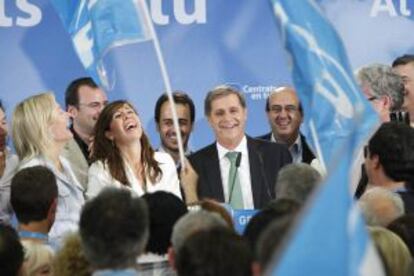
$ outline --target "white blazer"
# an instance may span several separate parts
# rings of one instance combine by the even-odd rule
[[[103,163],[102,161],[96,161],[89,168],[88,186],[86,194],[87,198],[91,198],[97,195],[103,188],[108,187],[126,188],[132,190],[137,196],[141,196],[145,193],[140,182],[135,176],[132,169],[128,163],[124,160],[124,167],[126,171],[126,175],[129,185],[127,187],[111,176],[108,165]],[[147,176],[146,182],[147,192],[164,191],[170,192],[172,193],[181,199],[182,198],[181,194],[179,181],[175,164],[171,156],[168,154],[160,152],[154,152],[154,159],[157,161],[162,172],[162,175],[159,181],[155,183],[152,183]]]
[[[11,207],[10,200],[10,190],[11,180],[14,175],[16,170],[18,166],[19,161],[17,155],[11,154],[9,150],[7,150],[6,163],[5,169],[3,174],[0,178],[0,222],[6,223],[10,223],[10,220],[13,212]]]
[[[83,187],[81,185],[77,180],[67,160],[61,156],[60,158],[63,168],[63,173],[57,170],[53,163],[41,156],[37,156],[20,164],[19,170],[25,168],[39,165],[44,166],[51,170],[56,177],[58,189],[58,204],[54,223],[49,232],[49,241],[52,247],[56,249],[60,247],[64,238],[67,233],[77,231],[81,209],[84,203]]]

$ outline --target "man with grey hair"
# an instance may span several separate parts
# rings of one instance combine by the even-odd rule
[[[301,203],[305,203],[308,197],[312,192],[317,185],[321,182],[322,178],[319,172],[315,169],[309,165],[304,163],[299,163],[295,164],[290,164],[281,169],[278,176],[274,191],[275,191],[276,199],[285,198],[293,199]]]
[[[143,252],[147,242],[149,234],[149,217],[147,207],[143,199],[135,197],[126,189],[108,188],[101,192],[98,196],[92,199],[85,204],[82,211],[80,221],[80,235],[83,248],[87,259],[96,270],[93,275],[138,275],[136,268],[136,261],[138,256]]]
[[[403,81],[401,77],[393,71],[391,67],[383,64],[373,64],[366,66],[359,69],[356,74],[357,80],[363,93],[366,97],[368,101],[370,101],[373,107],[379,115],[382,122],[386,122],[390,121],[390,113],[396,111],[400,111],[404,101],[405,90]]]
[[[171,241],[172,246],[168,250],[168,259],[171,267],[175,268],[175,256],[178,251],[188,237],[197,232],[204,230],[209,230],[215,228],[227,228],[228,226],[224,220],[217,214],[203,210],[199,210],[188,213],[179,219],[176,223],[173,229]]]
[[[405,213],[404,209],[404,205],[402,199],[398,194],[381,187],[373,187],[367,191],[363,194],[359,201],[359,206],[363,215],[364,215],[367,225],[372,226],[380,226],[385,227],[391,222],[401,216]]]
[[[226,202],[235,209],[257,209],[263,207],[272,197],[270,184],[275,183],[278,172],[282,167],[292,161],[288,148],[284,145],[251,138],[244,133],[247,119],[247,111],[246,104],[243,94],[233,87],[229,86],[218,86],[208,93],[205,100],[205,114],[215,134],[216,141],[188,157],[198,177],[197,190],[199,198],[211,198],[221,202]]]
[[[401,111],[403,106],[405,90],[403,80],[390,66],[381,64],[372,64],[360,68],[356,73],[356,78],[361,89],[361,90],[374,109],[379,115],[381,122],[390,122],[392,112]],[[368,182],[365,168],[363,165],[363,156],[361,150],[356,157],[352,169],[354,171],[358,171],[358,173],[353,174],[351,182],[352,190],[354,190],[357,198],[362,194]],[[398,121],[407,120],[402,116],[398,116],[394,113]]]

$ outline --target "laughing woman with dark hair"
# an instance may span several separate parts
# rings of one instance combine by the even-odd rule
[[[148,139],[144,132],[138,115],[133,106],[125,100],[119,100],[107,105],[102,112],[95,126],[95,136],[93,145],[92,158],[94,161],[89,170],[89,180],[87,194],[89,198],[96,196],[103,188],[109,186],[128,189],[133,191],[136,195],[140,196],[148,192],[152,192],[162,190],[170,192],[181,198],[179,182],[174,161],[168,154],[154,151],[150,144]]]

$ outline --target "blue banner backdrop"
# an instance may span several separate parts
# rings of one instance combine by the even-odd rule
[[[195,131],[190,142],[192,149],[197,149],[214,140],[203,114],[203,102],[206,92],[217,84],[228,83],[239,86],[246,95],[249,115],[247,132],[253,136],[268,132],[268,127],[264,109],[264,99],[272,87],[291,83],[287,61],[269,1],[229,0],[148,0],[151,12],[174,90],[183,90],[191,95],[197,107]],[[64,105],[64,90],[70,81],[86,74],[72,47],[71,42],[51,4],[46,0],[0,0],[0,84],[0,98],[4,101],[9,117],[16,103],[28,96],[47,90],[54,91],[60,104]],[[375,0],[351,0],[347,1],[319,0],[321,7],[337,28],[344,41],[353,69],[365,64],[374,62],[389,63],[397,56],[414,50],[414,45],[412,13],[414,3],[404,0],[391,2]],[[131,100],[136,106],[154,146],[159,143],[153,118],[154,103],[164,89],[152,41],[142,43],[116,48],[104,60],[110,67],[109,76],[114,88],[108,93],[110,100],[125,98]]]

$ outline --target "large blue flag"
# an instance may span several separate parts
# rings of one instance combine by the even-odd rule
[[[305,134],[314,148],[328,167],[335,161],[335,152],[343,141],[356,134],[356,141],[364,142],[372,127],[378,124],[378,119],[369,103],[365,99],[355,82],[343,45],[340,38],[328,20],[324,17],[316,3],[312,1],[305,0],[300,2],[294,1],[273,1],[274,12],[279,21],[286,48],[291,58],[293,80],[304,109]]]
[[[87,71],[94,79],[98,83],[107,87],[108,83],[107,74],[103,62],[104,55],[113,47],[147,40],[151,38],[147,20],[145,15],[146,11],[144,0],[51,0],[64,25],[72,39],[74,47],[82,63]]]
[[[321,158],[327,166],[328,174],[327,180],[313,200],[295,231],[290,242],[280,257],[273,271],[276,275],[382,275],[382,266],[366,230],[358,209],[350,194],[349,183],[350,167],[356,153],[379,124],[379,118],[355,83],[342,42],[332,26],[313,1],[272,0],[275,15],[279,21],[286,48],[291,58],[293,80],[304,110],[304,123],[308,126],[306,135]]]

